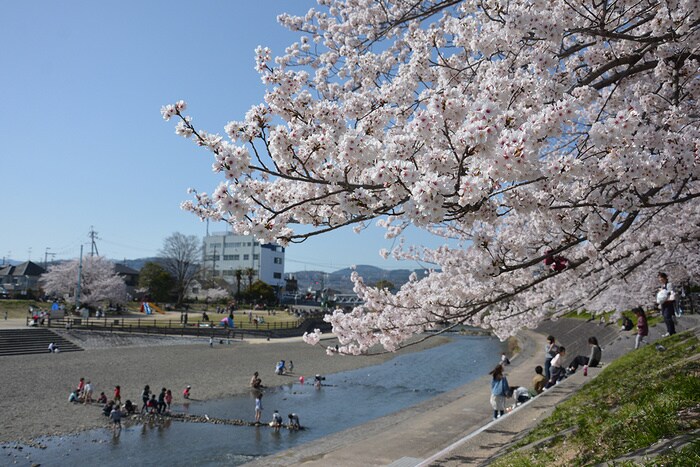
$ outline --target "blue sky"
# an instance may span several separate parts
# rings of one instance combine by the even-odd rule
[[[58,259],[77,258],[82,243],[89,249],[88,233],[94,225],[100,255],[115,259],[130,259],[156,255],[166,237],[175,232],[203,237],[206,225],[179,207],[189,187],[210,193],[221,179],[212,173],[210,154],[174,134],[174,123],[161,120],[160,106],[184,99],[197,127],[220,133],[228,121],[241,119],[250,106],[261,102],[264,90],[254,69],[254,47],[268,45],[276,56],[297,37],[277,24],[276,15],[284,11],[302,13],[315,3],[307,0],[284,1],[278,0],[185,2],[180,0],[103,2],[38,0],[3,3],[0,25],[0,172],[3,221],[0,230],[0,257],[43,262],[47,249]],[[416,263],[385,261],[378,254],[379,248],[391,248],[392,242],[383,239],[383,231],[373,226],[358,236],[349,229],[287,248],[287,272],[317,269],[331,271],[354,264],[371,264],[389,269],[421,267]],[[420,245],[435,246],[444,242],[415,231],[407,238]],[[210,232],[227,230],[225,224],[209,224]]]

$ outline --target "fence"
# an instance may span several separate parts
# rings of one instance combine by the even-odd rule
[[[233,328],[213,322],[198,321],[193,323],[182,323],[177,321],[156,319],[106,317],[102,318],[81,318],[75,317],[56,319],[45,318],[41,320],[35,320],[28,317],[26,321],[27,326],[35,326],[52,328],[73,329],[108,332],[126,332],[169,335],[214,337],[219,338],[230,338],[247,335],[258,336],[273,336],[277,334],[283,334],[287,335],[299,333],[305,320],[299,319],[258,323],[234,322]]]

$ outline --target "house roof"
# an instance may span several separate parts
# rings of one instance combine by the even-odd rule
[[[126,265],[118,263],[114,265],[114,269],[117,274],[126,275],[135,275],[133,276],[139,275],[139,271],[138,271],[127,266]]]
[[[30,261],[28,261],[14,266],[10,265],[0,269],[0,276],[39,276],[46,272],[45,269],[37,264]]]

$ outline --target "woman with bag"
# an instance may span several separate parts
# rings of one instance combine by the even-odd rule
[[[505,402],[510,390],[508,382],[503,372],[503,366],[499,364],[488,374],[492,374],[490,403],[494,411],[494,420],[504,415],[505,409]]]

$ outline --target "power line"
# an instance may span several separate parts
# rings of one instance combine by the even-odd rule
[[[99,239],[104,243],[124,248],[127,248],[135,250],[148,251],[152,252],[158,250],[158,248],[148,247],[142,246],[142,247],[126,244],[116,242],[107,240],[103,238]]]
[[[99,239],[97,232],[94,231],[94,226],[90,226],[90,231],[88,235],[91,240],[91,251],[90,255],[94,257],[96,253],[99,257],[99,253],[97,247],[96,240]]]

